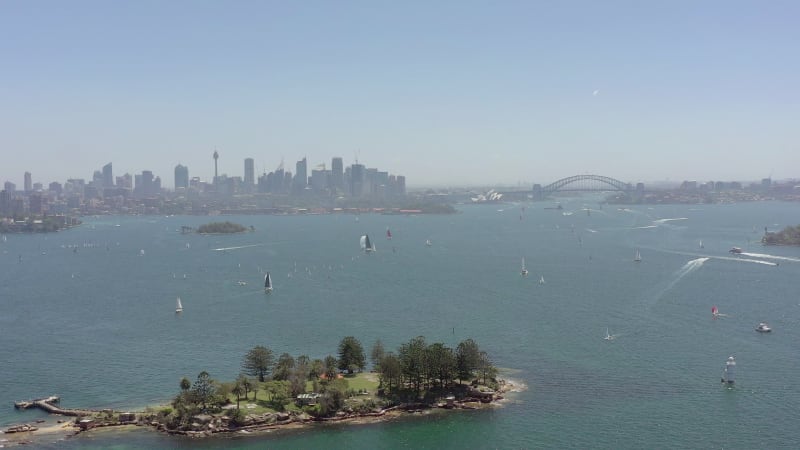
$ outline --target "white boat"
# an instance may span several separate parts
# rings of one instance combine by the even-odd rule
[[[525,262],[525,258],[523,257],[522,256],[521,265],[521,274],[523,277],[527,277],[529,272],[528,271],[526,268]]]
[[[762,322],[754,329],[757,331],[763,333],[771,332],[772,330],[767,323],[763,322]]]
[[[361,236],[360,241],[360,246],[363,251],[368,252],[372,252],[376,250],[375,246],[371,241],[368,235],[364,234],[366,235]]]
[[[545,280],[543,276],[543,275],[540,277],[539,284],[545,284]]]
[[[237,281],[238,285],[243,286],[247,284],[247,282],[242,280]]]
[[[175,312],[177,313],[181,313],[183,310],[183,309],[180,297],[177,297],[176,304],[176,308]]]
[[[427,247],[431,247],[432,245],[431,240],[429,239],[427,239],[425,243],[425,244]]]
[[[606,335],[604,338],[606,340],[614,340],[615,336],[610,334],[609,332],[609,328],[607,326]]]
[[[641,261],[641,257],[638,247],[635,252],[634,260],[635,262],[639,262]]]
[[[271,276],[269,272],[268,271],[265,275],[265,283],[264,285],[265,293],[271,293],[273,289],[272,285]]]
[[[699,248],[702,249],[704,248],[704,245],[701,239],[699,242]]]

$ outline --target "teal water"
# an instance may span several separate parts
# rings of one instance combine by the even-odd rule
[[[474,338],[499,367],[509,367],[529,388],[498,409],[402,419],[388,423],[354,426],[333,426],[256,436],[187,441],[143,430],[123,433],[96,432],[42,446],[56,448],[518,448],[546,447],[615,448],[795,448],[800,394],[793,383],[800,369],[797,350],[800,334],[800,249],[757,244],[765,225],[774,230],[800,223],[800,205],[788,203],[635,207],[627,211],[608,206],[585,213],[583,199],[563,200],[564,211],[545,209],[542,203],[519,205],[464,206],[457,216],[329,215],[289,217],[271,216],[225,217],[256,229],[253,233],[225,236],[182,235],[175,230],[212,221],[207,217],[88,217],[82,227],[50,235],[9,235],[0,252],[0,426],[34,420],[42,413],[14,411],[12,401],[58,393],[66,407],[134,409],[164,401],[177,392],[180,378],[206,370],[217,379],[234,379],[245,351],[255,345],[314,358],[333,354],[342,336],[355,335],[368,349],[378,337],[391,349],[417,335],[453,346],[465,338]],[[718,383],[725,360],[733,353],[738,361],[737,388],[727,391]],[[357,238],[366,231],[378,245],[378,253],[360,254]],[[261,289],[264,269],[271,271],[276,290],[267,297]],[[758,321],[768,321],[775,332],[762,336],[753,330]],[[530,277],[519,277],[520,257],[525,255]],[[726,251],[734,245],[749,253],[735,258]],[[175,297],[181,296],[185,312],[175,316]],[[712,304],[729,317],[711,320]],[[643,262],[632,262],[635,249],[640,248]],[[617,339],[603,340],[607,328]],[[388,226],[394,239],[383,239]]]

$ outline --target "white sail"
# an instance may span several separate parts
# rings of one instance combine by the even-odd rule
[[[366,242],[367,237],[366,235],[362,235],[360,239],[360,246],[361,250],[366,250]]]
[[[273,289],[272,285],[271,276],[269,272],[267,272],[265,276],[265,284],[264,286],[265,292],[271,292]]]
[[[636,249],[635,255],[634,257],[634,261],[638,261],[637,262],[641,261],[641,257],[640,253],[638,249]]]
[[[183,309],[180,297],[177,297],[176,304],[176,313],[179,313],[183,311]]]
[[[522,256],[521,265],[521,274],[522,276],[526,276],[528,275],[528,271],[526,268],[525,262],[525,258],[523,257]]]

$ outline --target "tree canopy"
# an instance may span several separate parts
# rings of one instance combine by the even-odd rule
[[[339,345],[338,352],[339,357],[338,362],[338,368],[341,370],[345,370],[349,373],[353,373],[357,370],[360,371],[364,369],[366,365],[366,357],[362,346],[359,340],[352,336],[347,336],[342,339]]]
[[[270,374],[274,363],[274,358],[272,350],[263,346],[254,346],[245,356],[242,365],[242,369],[244,373],[253,376],[257,376],[260,382],[265,381],[266,377]]]

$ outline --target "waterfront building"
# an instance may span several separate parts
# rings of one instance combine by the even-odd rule
[[[25,172],[24,175],[24,190],[26,193],[32,191],[32,176],[30,172]]]

